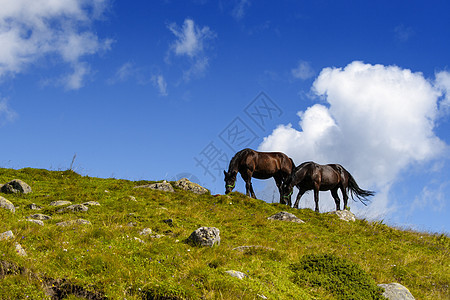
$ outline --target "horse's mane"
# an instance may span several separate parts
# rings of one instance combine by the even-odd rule
[[[252,151],[252,150],[248,148],[244,148],[246,149],[241,150],[234,155],[229,164],[229,167],[228,172],[237,171],[238,171],[238,165],[241,160],[242,157],[248,153],[248,151]]]

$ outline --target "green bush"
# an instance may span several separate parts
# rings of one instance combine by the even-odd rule
[[[319,288],[323,288],[339,299],[384,299],[381,295],[383,290],[378,287],[373,279],[367,274],[356,264],[348,260],[331,255],[326,254],[314,255],[313,254],[303,256],[298,263],[291,264],[291,270],[294,271],[293,282],[301,286],[309,286]]]

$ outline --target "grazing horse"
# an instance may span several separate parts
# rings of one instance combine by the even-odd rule
[[[295,167],[293,160],[283,153],[277,152],[259,152],[246,148],[236,153],[230,162],[228,172],[224,171],[225,179],[226,194],[231,192],[235,186],[237,173],[239,172],[246,183],[246,195],[256,198],[252,185],[251,180],[252,177],[259,179],[267,179],[273,177],[280,192],[280,203],[292,205],[289,203],[284,203],[281,193],[282,184],[291,174]]]
[[[325,191],[330,190],[336,205],[336,210],[340,210],[340,200],[338,196],[338,189],[340,189],[343,195],[344,209],[347,209],[348,191],[351,192],[352,199],[354,199],[354,194],[364,205],[368,205],[364,202],[370,201],[366,198],[375,194],[373,191],[364,190],[359,187],[351,174],[340,165],[336,164],[320,165],[313,162],[305,162],[295,168],[291,175],[284,183],[282,187],[282,197],[290,202],[290,199],[293,192],[293,187],[295,186],[300,189],[293,207],[298,208],[299,200],[306,191],[310,190],[314,190],[315,211],[319,213],[319,208],[318,204],[319,200],[319,191]]]

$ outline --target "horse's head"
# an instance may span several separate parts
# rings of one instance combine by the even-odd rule
[[[225,183],[225,194],[227,194],[231,192],[234,189],[235,185],[237,172],[228,172],[224,171],[224,175],[225,175],[224,179]]]
[[[283,183],[281,187],[281,201],[285,203],[283,204],[290,204],[291,202],[291,197],[293,193],[292,177],[288,177]]]

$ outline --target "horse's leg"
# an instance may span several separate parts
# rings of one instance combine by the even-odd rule
[[[346,188],[343,186],[340,187],[343,197],[343,200],[344,208],[342,209],[347,210],[348,196]]]
[[[314,194],[315,208],[315,212],[319,213],[319,193],[320,185],[317,183],[315,183],[314,186]]]
[[[279,191],[280,195],[280,204],[286,204],[290,206],[292,205],[291,201],[290,200],[290,196],[287,202],[283,199],[282,190],[282,177],[278,175],[274,175],[274,179],[276,183],[276,185]]]
[[[297,186],[298,190],[299,188],[299,194],[298,192],[296,200],[294,204],[294,208],[297,208],[297,210],[299,206],[299,202],[302,196],[306,191],[307,190],[304,190],[301,188]]]
[[[336,210],[340,210],[340,200],[338,194],[338,188],[335,188],[331,190],[332,198],[333,196],[336,206]]]
[[[253,172],[249,170],[247,170],[245,174],[245,178],[246,177],[244,180],[246,183],[246,195],[250,197],[251,195],[251,197],[256,199],[256,196],[253,189],[251,181],[252,176]]]

